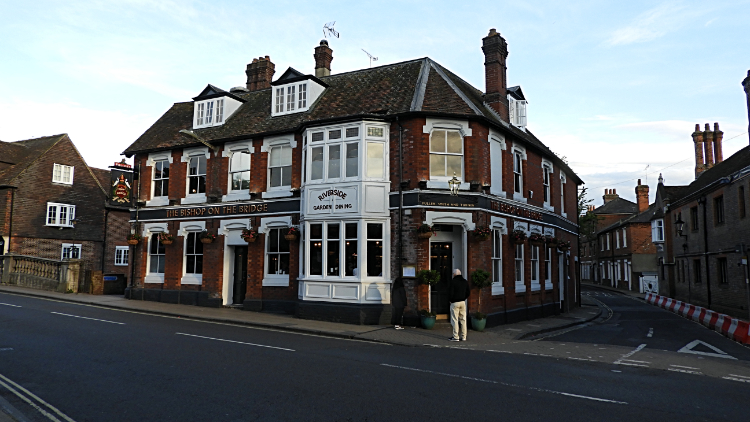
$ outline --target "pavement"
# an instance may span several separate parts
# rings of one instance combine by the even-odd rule
[[[63,293],[4,285],[0,285],[0,292],[113,309],[121,311],[134,312],[177,318],[185,318],[201,321],[235,324],[267,329],[376,342],[405,346],[435,346],[458,345],[447,340],[452,334],[450,324],[438,322],[432,330],[428,330],[416,327],[407,327],[403,330],[395,330],[393,326],[373,325],[355,325],[331,322],[300,319],[293,316],[280,314],[244,311],[230,308],[213,308],[126,299],[118,295],[94,295],[82,293]],[[460,342],[462,346],[490,348],[494,345],[501,345],[510,340],[526,339],[540,334],[571,327],[589,322],[601,316],[604,308],[593,299],[582,296],[582,306],[564,314],[488,328],[481,332],[469,330],[467,342]]]

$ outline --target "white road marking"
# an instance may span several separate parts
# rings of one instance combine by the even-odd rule
[[[581,358],[571,357],[567,357],[567,359],[574,360],[587,361],[596,362],[596,360],[592,359]]]
[[[382,363],[381,366],[389,367],[393,368],[406,370],[450,377],[494,384],[510,387],[530,390],[560,395],[577,398],[610,403],[627,405],[627,402],[618,401],[569,393],[546,389],[534,387],[523,386],[509,383],[459,375],[439,372],[421,369],[413,368]]]
[[[648,331],[647,337],[649,338],[653,337],[653,332],[654,332],[653,328],[649,328],[649,333]]]
[[[750,383],[750,378],[744,377],[743,377],[736,375],[730,374],[730,376],[722,377],[724,379],[742,382],[749,383]]]
[[[617,361],[613,364],[621,365],[639,367],[643,367],[647,368],[650,366],[640,364],[630,363]]]
[[[515,331],[522,331],[521,329],[507,328],[506,329],[506,330]]]
[[[4,380],[0,382],[1,385],[30,405],[50,420],[54,422],[60,422],[62,421],[29,399],[29,396],[59,416],[63,420],[69,422],[75,422],[75,421],[50,404],[46,402],[23,387],[4,376],[0,373],[0,379]],[[22,392],[26,395],[20,393]]]
[[[11,351],[14,349],[12,348],[0,348],[0,351]]]
[[[619,359],[622,361],[632,362],[646,364],[650,364],[650,362],[646,361],[633,360],[629,359]]]
[[[667,368],[669,371],[685,373],[697,375],[703,375],[702,373],[698,371],[688,370],[676,368]]]
[[[622,373],[622,371],[618,370],[610,370],[613,372],[618,373]]]
[[[15,307],[19,307],[17,308],[23,307],[21,306],[12,304],[4,303],[0,303],[0,305]]]
[[[272,346],[250,343],[237,341],[225,339],[222,339],[191,334],[181,333],[177,332],[176,335],[180,335],[199,338],[207,339],[226,342],[241,344],[259,347],[274,349],[294,352],[296,350],[285,348]]]
[[[641,366],[646,367],[645,365],[631,364],[621,362],[624,360],[629,360],[626,358],[628,358],[641,350],[646,347],[646,344],[641,344],[635,349],[621,356],[621,358],[612,363],[617,364],[621,364],[631,366]]]
[[[491,350],[487,350],[490,352],[501,353],[513,354],[511,353],[513,352],[507,351]]]
[[[700,368],[691,367],[678,365],[674,365],[670,364],[671,367],[687,369],[696,370],[700,370]]]
[[[705,356],[716,357],[737,360],[736,358],[724,352],[716,347],[702,341],[698,340],[694,340],[679,350],[678,349],[678,353],[684,353],[695,354]],[[691,349],[699,345],[703,345],[715,351],[716,353],[696,351]]]
[[[65,316],[78,318],[83,319],[92,320],[102,322],[110,323],[114,324],[125,325],[125,323],[105,320],[74,315],[56,312],[52,312],[50,313]]]

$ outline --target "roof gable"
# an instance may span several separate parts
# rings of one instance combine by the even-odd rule
[[[524,95],[520,86],[515,86],[513,87],[507,88],[507,90],[508,94],[512,96],[513,98],[517,100],[526,101],[526,99]]]

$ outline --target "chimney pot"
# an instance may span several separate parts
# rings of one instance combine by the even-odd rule
[[[319,46],[314,49],[315,69],[315,73],[316,77],[323,77],[331,75],[331,63],[333,59],[332,50],[329,46],[327,40],[321,40]]]
[[[705,123],[705,131],[710,131],[710,127],[709,123]]]
[[[648,209],[649,205],[649,185],[641,185],[641,181],[639,178],[638,185],[635,189],[636,196],[638,209],[638,212],[641,213]]]
[[[699,132],[700,130],[700,126],[701,125],[697,124],[695,126],[695,132]]]
[[[507,122],[510,122],[509,107],[507,96],[507,81],[506,77],[507,69],[506,62],[508,54],[507,43],[505,39],[493,28],[491,28],[487,37],[483,38],[482,43],[482,48],[485,58],[484,64],[485,68],[485,92],[484,101],[494,110],[498,113],[501,119]]]

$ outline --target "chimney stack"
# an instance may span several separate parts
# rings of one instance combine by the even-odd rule
[[[507,42],[494,28],[491,28],[487,37],[483,38],[483,44],[482,49],[485,56],[485,81],[486,85],[484,101],[497,112],[504,121],[509,122],[509,106],[507,96],[506,67],[506,60],[508,55]]]
[[[745,92],[746,93],[748,113],[748,118],[749,122],[748,126],[749,138],[750,136],[750,70],[748,70],[747,77],[743,80],[742,84]]]
[[[638,179],[638,184],[635,189],[636,197],[637,200],[638,212],[641,213],[648,209],[649,205],[649,185],[641,185],[641,179]]]
[[[331,63],[333,59],[332,50],[329,46],[327,40],[320,40],[320,45],[314,49],[315,69],[315,76],[319,78],[326,76],[330,76],[331,72]]]
[[[246,87],[250,91],[256,91],[268,88],[270,88],[270,83],[272,82],[272,78],[275,72],[275,65],[270,60],[269,56],[253,59],[252,63],[248,64],[246,69],[247,81]]]
[[[605,193],[603,197],[604,204],[605,204],[615,199],[619,199],[619,195],[616,193],[616,189],[605,189]]]
[[[696,179],[704,172],[723,161],[723,152],[722,148],[723,132],[719,130],[719,124],[714,122],[714,129],[710,130],[710,125],[706,122],[704,131],[700,131],[700,125],[696,123],[695,130],[692,135],[695,146],[695,175]]]

